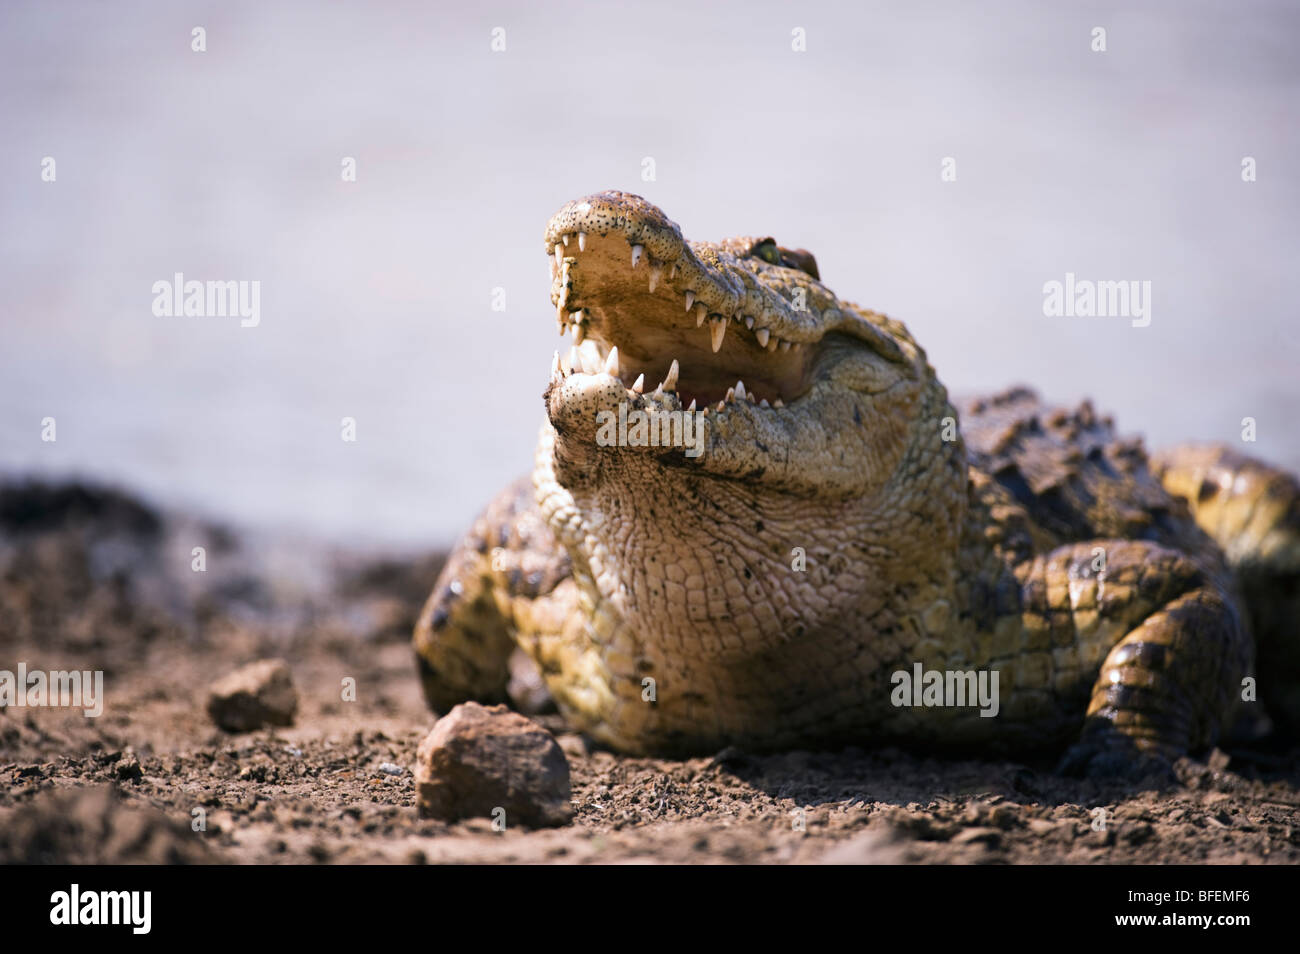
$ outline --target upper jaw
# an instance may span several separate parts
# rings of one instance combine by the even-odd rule
[[[747,244],[739,239],[717,245],[685,242],[678,227],[648,201],[625,193],[606,192],[569,203],[547,223],[546,248],[551,260],[553,298],[560,334],[571,333],[578,345],[591,338],[602,369],[613,347],[618,349],[617,363],[609,372],[632,386],[639,377],[648,391],[657,385],[681,395],[683,404],[725,408],[732,391],[751,396],[754,404],[778,409],[808,391],[824,333],[838,328],[844,317],[832,295],[811,277],[746,259]],[[580,354],[571,354],[565,368],[584,370]]]
[[[552,427],[570,439],[594,430],[593,412],[621,405],[709,413],[710,468],[751,473],[753,452],[731,461],[718,448],[736,441],[766,447],[813,455],[836,443],[858,439],[857,428],[844,429],[841,422],[862,419],[863,410],[851,402],[878,394],[917,372],[912,363],[922,358],[885,318],[841,303],[831,291],[802,269],[773,265],[752,253],[753,240],[735,239],[716,244],[688,242],[661,210],[638,196],[608,191],[566,204],[547,224],[545,244],[552,271],[552,295],[561,334],[572,332],[577,344],[563,359],[557,352],[546,400]],[[767,479],[796,484],[808,475],[786,473],[788,461],[767,465]]]
[[[713,319],[727,319],[722,333],[743,323],[747,331],[769,330],[767,349],[776,351],[782,341],[807,344],[819,340],[840,316],[822,312],[837,305],[833,295],[815,280],[788,269],[764,268],[769,272],[782,274],[779,283],[769,273],[761,283],[756,276],[761,265],[740,260],[748,242],[739,239],[717,244],[684,241],[679,227],[655,206],[641,197],[621,192],[602,192],[567,204],[547,222],[545,248],[554,259],[552,299],[560,313],[577,310],[581,303],[565,300],[564,265],[590,262],[589,249],[623,243],[617,253],[626,269],[638,273],[645,293],[675,298],[680,308],[694,318],[697,327],[710,324],[703,337],[720,336]],[[613,280],[621,270],[610,268],[606,276]]]

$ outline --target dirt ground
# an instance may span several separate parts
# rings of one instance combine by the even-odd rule
[[[441,555],[341,553],[303,541],[266,538],[156,511],[127,495],[79,484],[0,484],[0,670],[103,669],[106,703],[100,718],[57,708],[0,708],[0,862],[441,863],[445,862],[1300,863],[1300,748],[1269,740],[1179,763],[1177,786],[1107,783],[1060,778],[1049,764],[935,759],[885,748],[754,756],[734,750],[687,761],[629,758],[593,749],[553,715],[538,717],[560,740],[572,770],[574,821],[564,829],[494,831],[488,818],[447,825],[417,817],[412,771],[417,745],[434,723],[419,691],[408,641],[411,625],[440,565]],[[294,727],[232,735],[218,729],[203,710],[208,683],[243,664],[267,656],[288,661],[301,699]],[[193,571],[193,547],[205,547],[206,570]],[[346,679],[355,679],[356,701],[343,701]]]

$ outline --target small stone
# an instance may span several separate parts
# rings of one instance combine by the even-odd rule
[[[136,756],[125,756],[115,764],[114,773],[117,779],[125,781],[139,781],[143,775],[142,768]]]
[[[448,821],[480,817],[503,820],[506,826],[546,827],[567,824],[572,815],[569,763],[554,737],[535,723],[501,705],[487,707],[471,702],[458,705],[439,721],[418,748],[415,776],[420,815]]]
[[[289,667],[282,659],[267,659],[250,664],[218,680],[210,687],[207,708],[208,714],[218,726],[230,732],[251,731],[267,725],[286,726],[292,725],[298,702]]]
[[[404,774],[405,770],[403,767],[391,762],[383,762],[378,767],[378,771],[386,775],[399,776]]]

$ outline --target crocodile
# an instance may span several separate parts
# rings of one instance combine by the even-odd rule
[[[461,701],[506,702],[519,653],[534,665],[564,719],[597,743],[624,753],[673,755],[877,743],[971,752],[1065,752],[1065,770],[1108,773],[1204,750],[1261,702],[1275,723],[1299,726],[1300,484],[1289,474],[1220,446],[1188,447],[1152,456],[1091,406],[1054,407],[1023,386],[982,398],[953,400],[903,323],[841,299],[822,281],[814,254],[762,236],[691,242],[659,208],[640,196],[609,190],[569,202],[544,231],[558,331],[574,344],[553,358],[533,473],[496,497],[452,551],[416,624],[413,642],[425,699],[440,714]],[[636,411],[651,420],[697,424],[695,454],[665,424],[661,441],[636,440],[624,422]],[[996,698],[976,703],[976,685]]]

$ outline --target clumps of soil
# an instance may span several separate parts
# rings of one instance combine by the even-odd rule
[[[182,823],[153,807],[129,807],[113,787],[99,786],[61,791],[8,814],[0,834],[0,864],[216,864],[218,857],[203,840],[195,838]]]
[[[269,537],[155,509],[125,493],[84,484],[0,483],[0,668],[103,670],[105,713],[87,719],[80,709],[16,708],[0,709],[0,862],[220,861],[270,863],[608,862],[1133,863],[1300,863],[1300,752],[1287,740],[1266,740],[1177,764],[1178,783],[1161,787],[1062,778],[1050,763],[931,758],[921,753],[869,747],[757,755],[733,750],[691,760],[629,758],[596,749],[549,713],[534,719],[554,736],[569,765],[569,822],[533,829],[507,811],[503,829],[491,817],[421,818],[416,775],[419,747],[436,722],[423,702],[409,645],[411,628],[442,563],[442,553],[381,554],[332,550],[313,541]],[[275,658],[288,665],[299,703],[292,724],[230,734],[213,723],[205,708],[213,679],[258,660]],[[206,568],[196,572],[194,548],[202,547]]]

